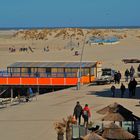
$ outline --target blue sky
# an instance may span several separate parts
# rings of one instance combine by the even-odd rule
[[[0,0],[0,27],[47,27],[74,26],[128,26],[140,26],[140,0]]]

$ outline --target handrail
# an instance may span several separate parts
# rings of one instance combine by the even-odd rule
[[[54,77],[60,78],[75,77],[77,77],[77,73],[75,72],[54,72],[50,73],[46,72],[33,72],[35,73],[31,72],[32,73],[26,72],[11,72],[13,73],[10,72],[0,71],[0,77],[7,77],[7,78],[11,77],[15,77],[20,78],[18,77],[25,78],[23,77],[27,78],[31,77],[29,78],[33,77],[33,78],[37,77],[40,78],[38,77],[43,78],[44,76],[44,78],[48,77],[46,78],[52,78],[50,77],[54,78],[52,77],[56,78]]]

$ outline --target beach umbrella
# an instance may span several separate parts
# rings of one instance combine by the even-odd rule
[[[123,139],[133,139],[136,137],[134,135],[123,129],[114,123],[113,122],[111,123],[105,128],[103,133],[102,136],[103,137],[109,139],[120,139],[118,140]]]
[[[102,118],[102,121],[125,121],[125,118],[119,113],[107,113],[107,115]]]
[[[115,102],[115,103],[109,105],[97,111],[97,113],[104,115],[105,114],[112,111],[112,112],[116,110],[117,110],[118,105],[119,104]]]
[[[83,140],[107,140],[105,139],[101,136],[94,132],[93,132],[91,133],[90,133],[83,137],[80,138]]]
[[[107,105],[109,106],[105,107],[102,109],[98,111],[97,112],[97,113],[102,114],[108,114],[104,117],[109,119],[109,115],[111,118],[115,118],[117,119],[116,121],[120,119],[120,121],[136,121],[140,120],[140,118],[137,116],[133,114],[133,112],[127,109],[121,105],[117,103],[113,103],[115,104]],[[109,120],[114,121],[116,120],[112,120],[111,119]]]

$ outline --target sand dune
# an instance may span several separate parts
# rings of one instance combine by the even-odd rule
[[[42,61],[57,61],[70,60],[75,61],[73,60],[79,61],[81,56],[74,56],[74,51],[78,50],[80,54],[84,41],[84,37],[86,34],[86,41],[93,36],[102,36],[100,37],[109,36],[115,36],[120,39],[120,43],[113,45],[95,45],[85,44],[83,58],[83,62],[84,60],[95,61],[100,61],[103,63],[103,67],[113,67],[116,69],[121,69],[123,72],[126,67],[130,67],[130,65],[123,64],[121,60],[128,58],[136,58],[140,59],[139,52],[140,48],[139,47],[140,41],[139,37],[140,31],[139,29],[107,29],[90,29],[67,28],[63,29],[55,29],[33,30],[11,31],[5,31],[7,32],[0,31],[0,68],[5,69],[7,65],[13,63],[18,60],[19,61],[31,61],[35,60]],[[19,48],[28,48],[30,47],[34,49],[34,54],[28,50],[27,52],[19,52]],[[71,47],[67,47],[72,40],[74,50],[70,50]],[[16,51],[12,53],[9,52],[9,48],[15,48]],[[44,48],[49,47],[49,52],[44,52]],[[134,66],[137,67],[137,64]]]

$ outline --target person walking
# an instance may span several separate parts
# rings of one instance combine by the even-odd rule
[[[120,88],[121,92],[121,98],[123,98],[125,90],[126,90],[125,85],[122,83]]]
[[[117,72],[115,72],[114,77],[114,81],[116,85],[117,82]]]
[[[140,63],[137,69],[138,72],[140,72]]]
[[[138,75],[139,78],[140,76],[140,63],[137,69]]]
[[[135,70],[133,66],[131,66],[130,71],[130,78],[133,79],[135,72]]]
[[[116,88],[113,84],[111,87],[112,97],[115,97],[115,92]]]
[[[80,106],[80,102],[78,100],[77,103],[74,109],[73,117],[74,115],[77,122],[78,119],[78,124],[80,125],[81,124],[81,120],[82,110],[83,110],[81,104]]]
[[[121,76],[121,74],[119,70],[117,73],[117,83],[120,84]]]
[[[129,70],[127,69],[126,68],[125,75],[125,82],[129,82],[128,81],[130,74]]]
[[[130,79],[130,81],[128,85],[129,93],[129,94],[130,99],[132,97],[132,93],[133,85],[132,79]]]
[[[83,114],[84,124],[85,127],[88,127],[88,123],[89,119],[91,116],[90,110],[87,103],[86,105],[85,103],[85,106],[83,110]]]
[[[135,77],[132,81],[132,96],[135,96],[136,91],[137,81],[136,82]]]

